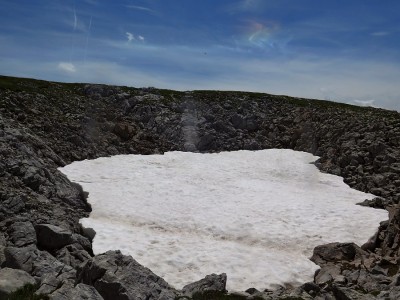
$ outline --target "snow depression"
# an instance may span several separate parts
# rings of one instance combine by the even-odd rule
[[[332,242],[353,242],[362,246],[376,231],[380,221],[387,220],[387,211],[354,205],[375,196],[349,188],[339,176],[321,173],[313,163],[318,157],[305,152],[271,149],[272,150],[224,152],[216,154],[205,154],[181,152],[169,152],[162,155],[123,155],[76,162],[60,169],[69,179],[82,185],[84,190],[89,192],[89,201],[93,209],[89,217],[81,220],[82,226],[96,230],[93,246],[95,254],[118,249],[124,254],[129,255],[178,289],[211,273],[228,273],[227,290],[245,290],[251,287],[261,289],[270,288],[277,284],[300,284],[311,280],[318,267],[309,260],[315,246]]]

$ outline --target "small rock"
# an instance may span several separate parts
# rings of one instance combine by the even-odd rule
[[[226,292],[226,285],[227,277],[225,273],[218,275],[214,274],[208,275],[204,278],[196,282],[187,285],[182,288],[182,292],[185,296],[192,297],[196,294],[200,295],[209,293],[213,293],[217,292],[224,293]]]
[[[134,127],[127,123],[121,122],[123,123],[119,123],[115,124],[113,131],[113,133],[114,133],[122,139],[124,140],[128,140],[132,138],[136,133],[136,129]]]
[[[17,247],[23,247],[32,244],[36,244],[37,240],[36,237],[36,233],[34,228],[31,222],[15,222],[9,227],[7,232],[9,237],[9,241],[14,245]]]

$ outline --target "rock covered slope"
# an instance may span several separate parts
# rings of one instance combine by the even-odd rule
[[[0,77],[0,265],[9,274],[14,269],[22,270],[36,281],[37,294],[46,294],[52,299],[171,299],[182,297],[198,299],[287,299],[291,297],[298,299],[393,299],[400,298],[399,256],[400,240],[400,116],[397,112],[371,108],[364,108],[330,102],[254,93],[205,91],[183,92],[145,88],[140,89],[100,85],[66,84],[6,77]],[[84,232],[77,221],[91,212],[85,198],[85,192],[60,173],[56,168],[78,160],[120,154],[149,154],[175,150],[206,152],[229,151],[242,149],[255,150],[268,148],[288,148],[312,153],[321,157],[317,164],[322,171],[342,176],[351,187],[378,195],[376,199],[362,204],[389,210],[390,220],[381,223],[378,234],[361,248],[353,244],[330,244],[316,247],[312,260],[321,267],[313,281],[297,288],[281,287],[274,291],[257,291],[250,288],[245,294],[224,295],[224,275],[213,275],[178,291],[130,257],[126,257],[115,251],[93,257],[90,232]]]

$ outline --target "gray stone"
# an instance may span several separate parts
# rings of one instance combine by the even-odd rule
[[[5,259],[4,266],[6,267],[23,270],[31,274],[33,267],[33,261],[38,255],[38,250],[35,245],[31,245],[26,247],[21,248],[13,247],[6,247],[4,250]]]
[[[47,250],[54,250],[59,249],[73,242],[72,233],[68,230],[54,225],[48,224],[40,224],[35,226],[35,228],[37,235],[38,245],[43,248]]]
[[[321,269],[316,272],[314,279],[315,283],[319,285],[323,285],[333,281],[336,276],[340,275],[340,266],[332,265],[324,265]]]
[[[2,202],[0,207],[0,211],[4,211],[5,213],[12,214],[16,214],[24,210],[25,206],[24,196],[20,195],[16,195],[18,196],[13,196],[9,197],[3,201]]]
[[[73,285],[76,280],[76,270],[69,267],[70,266],[66,266],[62,268],[55,270],[51,270],[40,278],[40,286],[36,293],[39,294],[51,294],[62,286]]]
[[[34,278],[26,272],[22,270],[18,270],[9,268],[0,269],[0,300],[6,300],[10,294],[20,289],[29,284],[32,285],[36,283]]]
[[[204,278],[196,282],[187,285],[182,288],[182,293],[189,297],[193,297],[193,295],[198,294],[200,295],[205,294],[205,295],[210,292],[214,293],[215,292],[220,292],[222,293],[226,292],[226,288],[227,274],[223,273],[219,275],[214,274],[208,275]]]
[[[34,228],[31,222],[15,222],[9,227],[7,232],[9,237],[9,241],[14,245],[17,247],[23,247],[32,244],[36,244],[37,240],[36,237],[36,233]]]
[[[233,126],[237,129],[243,129],[245,126],[245,121],[243,116],[239,114],[236,114],[231,117],[231,122]]]
[[[57,250],[56,256],[59,261],[74,268],[78,268],[77,267],[91,258],[91,256],[86,250],[78,248],[78,245],[74,244],[72,245],[68,245],[58,251]]]
[[[63,273],[70,272],[77,272],[71,267],[66,265],[59,261],[49,253],[45,251],[38,250],[33,244],[29,246],[20,248],[14,247],[7,247],[4,249],[5,259],[4,266],[16,269],[20,269],[25,271],[36,277],[40,280],[48,276],[59,276]]]
[[[93,286],[91,286],[84,284],[80,283],[75,286],[68,285],[64,285],[59,289],[54,292],[49,296],[50,300],[102,300],[104,299],[97,291]]]
[[[149,300],[162,299],[174,299],[178,293],[160,277],[138,263],[130,256],[123,256],[120,251],[109,251],[96,256],[86,263],[79,272],[78,281],[82,283],[94,286],[96,289],[105,300],[124,300],[145,299]]]
[[[333,285],[333,291],[334,295],[337,300],[369,300],[376,299],[376,297],[372,295],[360,293],[355,290],[350,288]]]
[[[322,266],[330,262],[336,262],[345,261],[347,262],[354,261],[369,254],[360,248],[360,247],[353,243],[329,243],[329,244],[318,246],[314,248],[312,257],[309,259],[318,265]]]

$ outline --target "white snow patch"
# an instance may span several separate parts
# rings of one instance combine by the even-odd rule
[[[340,177],[322,173],[312,164],[317,158],[309,153],[273,149],[253,152],[244,151],[207,154],[172,152],[161,155],[124,155],[77,162],[60,169],[70,180],[80,183],[89,194],[89,200],[93,208],[90,218],[80,220],[84,226],[94,228],[97,233],[93,243],[95,253],[119,249],[153,271],[175,287],[180,288],[211,273],[228,273],[228,290],[244,290],[250,287],[261,289],[284,283],[298,284],[312,280],[314,272],[318,267],[309,260],[315,246],[331,242],[354,242],[360,245],[367,241],[376,231],[380,221],[387,219],[387,212],[359,206],[354,204],[375,197],[349,188]]]

